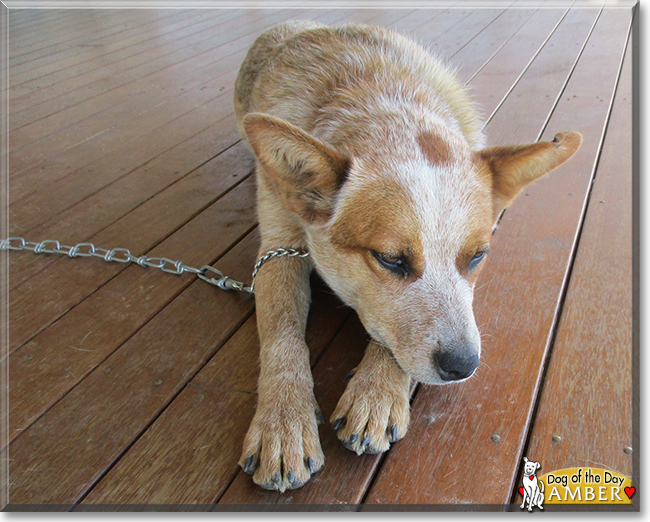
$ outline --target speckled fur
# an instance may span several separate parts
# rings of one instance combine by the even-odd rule
[[[316,401],[304,333],[310,299],[309,274],[313,266],[345,303],[354,308],[373,339],[331,418],[341,442],[357,453],[383,451],[406,433],[409,417],[408,391],[411,380],[435,384],[445,383],[436,357],[448,354],[479,358],[480,338],[472,310],[473,288],[480,267],[469,269],[471,261],[488,247],[495,221],[523,186],[570,158],[582,142],[579,133],[559,134],[553,142],[485,149],[482,124],[467,93],[444,64],[414,42],[384,29],[358,25],[327,27],[306,20],[283,23],[262,35],[253,45],[240,70],[235,89],[235,106],[239,129],[257,159],[258,211],[263,253],[280,247],[310,250],[310,258],[273,260],[264,266],[256,281],[257,320],[261,346],[257,409],[244,443],[240,464],[263,487],[282,491],[303,485],[325,462],[316,427],[321,415]],[[408,260],[409,272],[402,278],[381,265],[373,253]]]

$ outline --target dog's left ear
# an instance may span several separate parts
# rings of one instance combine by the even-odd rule
[[[496,222],[503,210],[507,208],[524,186],[554,169],[569,159],[578,149],[582,142],[582,135],[577,132],[564,132],[556,135],[552,142],[540,142],[526,145],[495,147],[484,149],[478,152],[476,158],[479,168],[488,168],[492,177],[492,187],[493,221]]]
[[[334,197],[344,181],[348,170],[349,160],[324,143],[286,121],[262,113],[250,113],[244,117],[244,128],[258,160],[272,185],[276,187],[286,208],[296,213],[308,222],[323,222],[330,218]]]

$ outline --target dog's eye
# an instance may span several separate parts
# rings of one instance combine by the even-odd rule
[[[475,269],[478,265],[484,258],[488,251],[487,250],[483,250],[481,251],[477,251],[476,253],[470,261],[468,265],[468,270],[471,271]]]
[[[392,272],[402,277],[407,277],[411,271],[410,265],[405,257],[400,255],[386,254],[371,250],[373,257],[378,261],[380,265]]]

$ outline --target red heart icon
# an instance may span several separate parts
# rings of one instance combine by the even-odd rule
[[[519,489],[520,494],[523,496],[524,494],[524,489],[525,488],[521,487]]]
[[[633,498],[632,497],[635,493],[636,489],[633,487],[625,487],[624,490],[629,499]]]

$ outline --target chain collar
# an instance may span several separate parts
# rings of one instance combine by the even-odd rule
[[[254,268],[252,275],[251,293],[254,293],[255,278],[262,266],[268,261],[277,257],[295,257],[304,258],[310,255],[306,250],[298,250],[290,248],[290,249],[279,248],[278,250],[268,252],[263,256],[259,258]]]
[[[45,240],[37,243],[28,241],[21,237],[11,237],[0,241],[0,250],[30,250],[37,254],[46,253],[67,255],[72,258],[79,257],[99,257],[108,262],[128,263],[133,262],[143,267],[157,268],[167,273],[178,275],[187,272],[197,275],[201,280],[225,290],[235,290],[254,295],[254,284],[255,278],[263,264],[276,257],[295,257],[304,258],[310,255],[306,250],[287,249],[281,248],[268,252],[258,259],[253,270],[251,286],[235,280],[210,265],[203,266],[199,269],[187,265],[180,261],[176,261],[162,257],[134,256],[127,248],[102,249],[88,242],[70,246],[62,245],[56,240]]]

